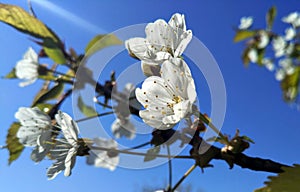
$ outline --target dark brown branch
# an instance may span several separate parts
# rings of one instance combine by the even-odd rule
[[[225,160],[231,169],[235,165],[255,171],[261,171],[273,173],[279,173],[283,172],[283,167],[289,167],[288,165],[282,164],[269,159],[264,159],[256,157],[252,157],[248,156],[243,153],[234,154],[232,153],[226,153],[222,152],[220,148],[214,146],[209,144],[202,139],[197,133],[188,135],[193,135],[192,138],[183,133],[177,132],[179,131],[169,130],[164,131],[160,130],[160,138],[163,138],[164,141],[174,140],[174,137],[181,140],[185,143],[189,143],[193,147],[190,152],[191,156],[195,159],[197,164],[202,168],[208,167],[212,166],[209,163],[213,160]],[[204,147],[209,147],[203,154],[199,154],[199,146]]]

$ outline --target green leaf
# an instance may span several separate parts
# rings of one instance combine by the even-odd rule
[[[264,58],[265,54],[265,49],[257,49],[257,54],[258,58],[257,56],[257,62],[256,62],[259,66],[263,66],[263,62],[262,62]]]
[[[295,68],[295,72],[293,74],[289,75],[288,75],[282,80],[281,84],[281,88],[283,92],[283,97],[286,102],[291,102],[295,101],[296,98],[299,93],[299,89],[300,71],[300,66],[299,66]]]
[[[276,176],[270,176],[268,177],[269,181],[265,182],[266,186],[262,188],[255,190],[255,192],[296,192],[300,191],[300,187],[299,183],[300,179],[300,165],[295,164],[294,167],[286,167],[282,169],[286,172],[280,173]]]
[[[85,49],[85,55],[88,56],[89,56],[98,51],[106,47],[114,45],[121,45],[122,43],[122,41],[118,39],[115,35],[111,34],[100,34],[102,35],[98,35],[91,40],[88,44]]]
[[[3,78],[12,79],[17,78],[16,73],[16,69],[14,68]]]
[[[21,154],[24,148],[24,146],[20,143],[18,137],[17,139],[16,135],[21,125],[18,123],[14,122],[9,129],[8,132],[6,139],[6,142],[7,148],[9,151],[9,161],[8,159],[9,164],[10,164],[17,159]]]
[[[274,20],[277,14],[277,11],[276,6],[272,6],[268,11],[266,15],[266,19],[267,27],[270,31],[271,30],[274,22]]]
[[[42,111],[46,113],[49,113],[47,112],[51,111],[51,109],[52,109],[54,105],[46,103],[39,103],[34,106],[37,107]]]
[[[157,155],[158,153],[159,155],[160,150],[160,146],[157,146],[148,150],[147,151],[146,156],[144,158],[144,162],[150,161],[155,159]]]
[[[248,66],[250,62],[250,58],[249,60],[248,54],[250,50],[250,47],[246,47],[248,48],[245,48],[242,54],[242,59],[244,66],[248,67]]]
[[[49,58],[51,58],[54,62],[58,64],[62,64],[66,63],[66,59],[59,44],[52,39],[50,38],[45,38],[43,42],[43,47],[45,51],[45,52]]]
[[[252,139],[247,136],[243,135],[245,136],[241,136],[241,138],[245,141],[246,141],[250,142],[254,144],[255,143]]]
[[[238,30],[236,33],[235,37],[234,38],[234,42],[237,42],[242,41],[248,38],[253,37],[256,33],[256,31],[242,30]]]
[[[37,105],[39,103],[44,103],[46,101],[58,98],[60,96],[64,89],[64,83],[59,83],[54,86],[54,87],[47,91],[43,93],[37,98],[33,104],[33,106]]]
[[[41,39],[49,38],[53,40],[55,42],[59,42],[59,38],[44,24],[39,20],[31,15],[23,9],[17,6],[5,4],[0,3],[0,21],[1,21],[24,33],[28,34],[34,37]]]
[[[95,116],[98,114],[93,107],[86,105],[83,101],[82,97],[80,95],[78,98],[78,101],[77,105],[80,110],[84,115],[88,117]]]

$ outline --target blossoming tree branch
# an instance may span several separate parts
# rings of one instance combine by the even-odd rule
[[[53,163],[48,168],[46,173],[49,180],[53,179],[63,171],[65,176],[70,176],[76,163],[76,158],[85,158],[88,165],[114,170],[120,161],[120,154],[143,156],[145,161],[150,161],[156,158],[168,158],[170,183],[162,191],[175,191],[196,167],[200,167],[202,171],[208,167],[212,167],[213,160],[222,160],[232,169],[235,165],[248,169],[273,173],[280,173],[279,177],[288,176],[289,170],[297,168],[267,159],[248,156],[245,151],[253,141],[248,137],[240,134],[239,129],[231,139],[227,134],[220,132],[213,122],[196,104],[198,90],[196,89],[193,76],[188,63],[182,55],[192,38],[192,30],[187,30],[184,15],[176,13],[167,21],[160,19],[148,24],[145,29],[145,37],[137,37],[129,39],[124,42],[130,56],[137,59],[141,62],[141,71],[146,77],[139,88],[129,82],[121,92],[114,89],[117,85],[114,71],[105,83],[93,80],[92,71],[84,66],[86,57],[109,46],[121,45],[123,43],[113,34],[98,35],[88,43],[85,53],[79,54],[72,48],[67,49],[57,34],[36,17],[32,9],[30,13],[17,6],[5,4],[0,4],[0,21],[30,36],[31,42],[40,46],[39,51],[29,47],[10,73],[5,76],[9,79],[16,78],[21,80],[19,87],[33,86],[36,80],[44,82],[42,87],[33,100],[31,105],[20,108],[15,114],[16,122],[13,122],[8,131],[5,148],[10,152],[9,163],[16,161],[25,147],[32,148],[31,159],[37,163],[49,158]],[[274,20],[276,9],[272,8],[267,14],[268,21],[267,30],[250,30],[252,23],[252,17],[243,17],[234,41],[239,41],[249,38],[243,57],[244,63],[252,62],[265,66],[271,71],[275,70],[275,60],[279,57],[285,57],[279,60],[279,66],[276,70],[276,79],[281,80],[285,99],[289,101],[294,101],[298,95],[299,79],[299,69],[298,62],[299,56],[298,33],[300,18],[299,13],[292,13],[282,20],[292,25],[283,37],[271,31],[272,24]],[[78,122],[113,114],[117,116],[110,129],[115,138],[109,139],[96,137],[92,138],[81,138]],[[87,118],[74,120],[70,115],[64,112],[62,105],[76,89],[82,89],[88,84],[95,86],[95,96],[93,102],[102,107],[102,110],[97,110],[85,104],[82,97],[78,97],[78,107]],[[130,120],[132,115],[141,119],[144,123],[153,128],[151,140],[145,140],[144,143],[134,143],[135,133],[136,129]],[[174,158],[192,162],[191,167],[177,183],[172,184],[172,169],[171,162]],[[190,153],[183,155],[173,154],[168,148],[172,145],[177,145],[179,141],[190,148]],[[128,149],[119,148],[117,140],[122,137],[130,139],[136,146]],[[265,50],[271,41],[276,58],[264,57]],[[206,140],[201,135],[209,129],[213,130],[217,136]],[[137,152],[136,149],[146,146],[153,146],[145,153]],[[39,63],[42,58],[49,58],[50,64]],[[160,153],[160,147],[167,147],[168,154]],[[272,184],[256,191],[272,190]],[[214,146],[211,141],[222,143],[222,148]],[[174,129],[181,122],[185,123],[184,128]]]

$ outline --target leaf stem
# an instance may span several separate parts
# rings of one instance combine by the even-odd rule
[[[197,166],[195,163],[194,165],[190,167],[182,177],[175,185],[170,191],[170,192],[174,192],[185,179],[185,177],[186,179],[189,175]]]
[[[168,144],[167,146],[168,160],[169,175],[169,184],[168,189],[167,191],[171,190],[172,186],[172,174],[173,176],[172,169],[172,162],[170,148]]]

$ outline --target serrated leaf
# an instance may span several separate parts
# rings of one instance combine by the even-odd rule
[[[273,26],[274,20],[276,16],[277,12],[277,10],[275,6],[272,6],[268,11],[266,15],[266,19],[267,27],[270,31],[272,27]]]
[[[159,154],[160,150],[160,146],[157,146],[148,150],[147,151],[146,156],[144,158],[144,162],[150,161],[155,159],[157,154]]]
[[[56,42],[59,42],[59,40],[55,34],[44,24],[39,20],[31,15],[23,9],[20,7],[12,5],[4,4],[0,3],[0,21],[1,21],[9,25],[22,32],[30,35],[34,37],[42,39],[49,38]]]
[[[81,112],[87,117],[96,116],[97,114],[97,113],[93,107],[86,105],[83,101],[82,97],[80,95],[78,98],[78,101],[77,105]]]
[[[16,73],[16,71],[14,67],[5,77],[4,75],[4,78],[11,79],[17,78]]]
[[[102,35],[98,35],[91,40],[88,44],[85,49],[85,55],[87,56],[91,55],[96,52],[106,47],[114,45],[121,45],[122,43],[122,41],[118,39],[115,35],[111,34],[100,34]]]
[[[33,104],[33,106],[37,105],[39,103],[44,103],[46,101],[58,98],[60,96],[64,89],[64,83],[59,83],[57,84],[49,90],[40,95],[41,96],[37,99],[36,100]]]
[[[298,94],[299,94],[299,88],[298,90],[299,85],[300,75],[300,66],[296,67],[294,73],[290,75],[288,75],[282,80],[281,84],[281,88],[283,92],[283,96],[285,101],[287,102],[291,102],[295,100],[296,99]]]
[[[45,52],[49,58],[53,60],[54,62],[58,64],[62,64],[66,63],[66,59],[61,49],[59,44],[52,39],[50,38],[45,38],[43,43],[43,47]]]
[[[20,143],[18,138],[16,136],[17,132],[21,126],[20,123],[14,122],[9,129],[8,132],[6,139],[6,142],[7,148],[9,151],[9,161],[8,159],[9,164],[10,164],[17,159],[21,154],[24,148],[24,146]]]
[[[281,168],[285,171],[282,173],[280,173],[276,176],[270,176],[268,177],[269,181],[265,182],[266,186],[262,188],[255,190],[255,192],[296,192],[300,191],[300,187],[299,183],[300,179],[300,165],[296,164],[295,163],[294,167],[287,167]]]
[[[256,33],[256,31],[244,30],[238,30],[236,33],[235,37],[234,38],[234,42],[238,42],[254,36]]]

